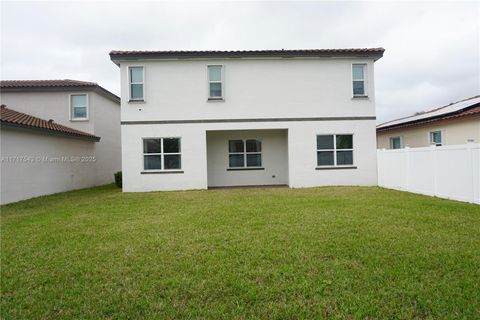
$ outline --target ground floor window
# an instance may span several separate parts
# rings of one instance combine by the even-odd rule
[[[170,170],[181,169],[181,138],[143,138],[143,154],[144,170]]]
[[[348,166],[353,165],[353,135],[349,134],[345,134],[339,135],[333,134],[331,135],[317,135],[317,166],[321,167],[326,166]]]
[[[262,146],[260,140],[250,139],[244,140],[229,140],[229,167],[232,168],[255,167],[262,167]]]
[[[402,148],[401,137],[397,136],[398,137],[390,137],[390,149],[400,149]]]

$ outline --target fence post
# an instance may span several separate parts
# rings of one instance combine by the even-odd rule
[[[467,146],[469,160],[470,164],[471,175],[471,202],[474,203],[480,204],[480,174],[479,170],[480,164],[480,160],[476,163],[475,159],[476,157],[474,153],[474,146],[475,146],[472,142],[468,142],[466,146]]]
[[[430,147],[431,149],[432,157],[433,183],[433,196],[437,196],[438,192],[437,181],[436,173],[437,175],[437,149],[436,145],[431,145]]]
[[[384,150],[386,149],[377,149],[377,173],[378,185],[381,187],[383,187],[383,166]]]
[[[378,149],[376,150],[377,156],[377,185],[380,186],[381,186],[381,156],[380,149]]]
[[[405,167],[405,190],[408,191],[410,190],[410,179],[409,175],[410,169],[410,151],[411,151],[409,146],[407,146],[404,148],[405,154],[405,162],[406,160]]]

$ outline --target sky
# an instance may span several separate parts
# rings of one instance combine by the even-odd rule
[[[119,68],[110,61],[108,54],[111,50],[225,50],[384,47],[386,51],[383,58],[375,63],[375,78],[377,123],[442,106],[480,93],[480,2],[271,2],[168,2],[110,1],[52,2],[0,1],[0,79],[72,79],[96,82],[114,93],[119,94]]]

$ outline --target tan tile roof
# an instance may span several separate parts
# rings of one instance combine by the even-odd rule
[[[278,50],[245,50],[217,51],[213,50],[209,51],[188,51],[176,50],[168,51],[128,51],[114,50],[109,53],[112,60],[127,58],[195,58],[202,57],[207,58],[216,57],[220,58],[225,57],[231,58],[238,57],[316,57],[343,56],[349,56],[372,57],[376,59],[376,60],[382,57],[385,50],[384,48],[346,48],[342,49],[302,49],[288,50],[284,49]]]
[[[56,80],[0,80],[0,91],[4,92],[15,91],[45,91],[73,89],[88,90],[92,90],[120,104],[120,97],[107,90],[94,82],[83,81],[67,79],[58,79]]]
[[[94,141],[99,141],[100,137],[62,125],[56,123],[52,120],[46,120],[13,110],[4,105],[1,105],[0,112],[0,122],[2,126],[30,129],[34,129],[41,131],[67,136],[81,138]]]
[[[461,113],[457,115],[453,115],[451,116],[452,118],[455,117],[466,116],[480,114],[480,105],[477,106],[471,109],[464,111]]]
[[[37,87],[92,87],[97,86],[97,83],[91,82],[82,81],[76,80],[65,79],[61,80],[4,80],[0,81],[0,88],[16,88]]]

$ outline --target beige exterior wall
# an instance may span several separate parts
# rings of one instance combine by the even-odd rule
[[[441,130],[442,134],[443,145],[448,145],[464,144],[471,140],[476,143],[480,143],[480,117],[475,117],[475,118],[441,121],[414,127],[404,128],[377,133],[377,149],[390,149],[390,138],[400,136],[402,139],[402,147],[408,146],[411,147],[425,147],[430,145],[429,140],[429,132]]]

